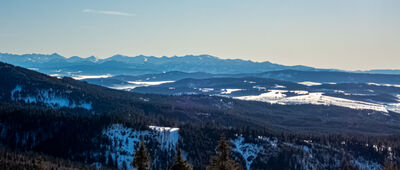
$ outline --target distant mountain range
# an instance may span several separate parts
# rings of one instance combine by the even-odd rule
[[[312,71],[323,70],[310,67],[298,65],[299,66],[288,66],[267,62],[254,62],[249,60],[233,59],[222,59],[208,55],[188,55],[180,57],[159,57],[138,55],[140,56],[131,57],[120,55],[115,55],[109,58],[103,59],[98,59],[94,57],[83,58],[76,56],[68,58],[62,56],[56,53],[50,55],[42,54],[26,54],[20,55],[4,53],[0,53],[0,61],[36,70],[46,74],[73,75],[93,75],[108,74],[117,75],[121,74],[130,75],[136,75],[167,72],[170,71],[195,72],[204,72],[218,74],[256,73],[269,71],[284,70],[290,69],[295,70]]]
[[[35,70],[47,74],[64,76],[85,75],[101,75],[105,74],[118,75],[132,75],[153,74],[172,71],[178,71],[191,73],[196,72],[201,72],[217,74],[261,73],[259,72],[286,70],[311,71],[341,71],[336,69],[321,69],[300,65],[292,66],[288,66],[272,63],[267,61],[263,62],[256,62],[248,60],[234,59],[222,59],[209,55],[191,55],[167,57],[163,57],[145,56],[141,55],[132,57],[121,55],[115,55],[111,57],[103,59],[99,59],[93,56],[86,58],[75,56],[67,58],[56,53],[50,54],[26,54],[20,55],[5,53],[0,53],[0,61]],[[400,74],[400,70],[369,70],[367,71],[353,71],[359,73]]]

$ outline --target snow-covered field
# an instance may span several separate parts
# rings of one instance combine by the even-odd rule
[[[285,93],[292,91],[282,90],[269,90],[269,92],[260,94],[261,95],[233,97],[236,99],[267,102],[272,104],[291,105],[303,104],[324,105],[328,105],[326,106],[332,105],[350,108],[352,109],[369,110],[373,110],[388,113],[388,109],[389,110],[400,113],[400,104],[379,104],[341,98],[328,96],[321,92],[317,92],[309,93],[305,91],[293,91],[295,93],[300,95],[289,97],[287,97]]]

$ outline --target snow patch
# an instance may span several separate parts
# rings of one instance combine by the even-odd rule
[[[54,89],[42,90],[37,90],[36,94],[32,95],[23,95],[22,91],[23,91],[22,87],[21,85],[17,85],[11,92],[11,100],[16,101],[22,101],[26,103],[42,103],[50,107],[57,108],[61,107],[76,108],[82,108],[87,110],[91,110],[92,108],[92,104],[84,101],[76,102],[69,99],[68,98],[57,95],[56,94],[53,90]]]
[[[27,69],[35,71],[38,71],[40,69],[38,68],[27,68]]]
[[[176,147],[177,142],[178,144],[179,132],[178,134],[179,128],[164,127],[154,126],[149,126],[150,129],[159,133],[159,135],[157,138],[161,145],[161,148],[164,150],[174,150]]]
[[[278,145],[278,140],[277,139],[273,139],[273,140],[268,137],[262,136],[260,136],[256,137],[261,140],[266,142],[274,148],[276,148]]]
[[[245,89],[221,89],[222,93],[221,91],[221,94],[231,94],[232,92],[241,91]]]
[[[372,83],[366,83],[369,85],[379,86],[394,87],[400,88],[400,85],[398,84],[381,84],[370,82]]]
[[[291,97],[286,98],[280,101],[286,104],[305,104],[324,105],[328,105],[326,106],[332,105],[350,108],[352,109],[363,110],[373,110],[388,113],[387,109],[382,105],[366,102],[353,100],[334,97],[328,96],[323,95],[323,93],[317,92],[315,93],[310,93],[307,95],[303,95]]]
[[[107,86],[110,88],[118,90],[122,90],[129,91],[135,88],[140,87],[145,87],[154,85],[158,85],[166,83],[171,83],[175,81],[128,81],[129,84],[125,85],[121,85]]]
[[[106,74],[104,75],[77,75],[72,77],[73,79],[78,80],[88,79],[101,78],[108,78],[113,76],[110,74]]]
[[[214,91],[214,88],[199,88],[199,91],[206,93],[209,92]]]
[[[284,90],[269,90],[269,92],[267,93],[263,93],[259,95],[251,96],[246,96],[234,97],[234,99],[246,100],[259,101],[271,103],[275,103],[280,100],[285,98],[286,96],[286,94],[282,94],[288,91]]]
[[[139,85],[115,85],[113,86],[108,86],[108,87],[113,89],[120,90],[129,91],[137,87],[142,87]]]
[[[372,103],[341,98],[322,95],[325,93],[319,92],[309,93],[306,95],[302,95],[290,97],[286,97],[283,93],[286,91],[278,90],[270,90],[270,93],[263,93],[257,96],[248,96],[234,97],[235,99],[246,100],[258,101],[267,102],[272,104],[291,105],[303,104],[324,105],[328,105],[326,106],[332,105],[350,108],[360,110],[373,110],[388,113],[387,109],[384,105]]]
[[[322,83],[314,82],[306,81],[304,82],[299,82],[298,84],[304,85],[307,86],[313,86],[322,85]]]
[[[385,105],[386,109],[394,112],[400,113],[400,103],[390,103]]]
[[[166,83],[172,83],[176,81],[129,81],[127,82],[135,85],[147,86],[158,85]]]
[[[231,140],[231,142],[234,146],[234,147],[233,151],[239,153],[244,159],[246,163],[246,166],[247,170],[250,170],[251,165],[253,162],[257,157],[259,152],[263,151],[263,147],[256,144],[248,143],[244,143],[244,139],[242,136],[238,136],[235,140]]]
[[[259,91],[263,91],[261,90],[265,91],[268,89],[266,87],[254,86],[252,88],[258,89]]]
[[[363,158],[359,158],[351,161],[352,164],[357,166],[360,170],[381,170],[381,165],[375,162],[364,160]]]
[[[286,88],[286,86],[275,84],[274,88]]]
[[[310,93],[308,91],[300,90],[294,90],[289,92],[294,93],[300,95],[304,95]]]

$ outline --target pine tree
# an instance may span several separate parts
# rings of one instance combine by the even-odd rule
[[[209,170],[240,170],[242,169],[240,165],[236,162],[230,158],[230,145],[228,141],[226,140],[224,136],[222,136],[217,147],[217,155],[212,157],[211,156],[210,163],[206,169]]]
[[[151,161],[149,153],[148,153],[145,145],[143,140],[141,140],[139,148],[135,152],[134,159],[132,163],[132,166],[138,170],[150,170],[151,168]]]
[[[170,166],[170,170],[193,170],[192,164],[191,166],[187,161],[183,160],[181,153],[181,150],[179,149],[177,149],[177,155],[175,161],[171,167]]]

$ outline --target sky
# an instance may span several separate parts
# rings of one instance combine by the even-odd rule
[[[287,65],[304,65],[322,68],[334,68],[348,70],[387,69],[400,69],[400,0],[232,0],[166,0],[162,1],[148,0],[70,0],[66,1],[56,0],[0,0],[0,52],[21,54],[30,53],[39,53],[50,54],[55,52],[67,57],[73,56],[106,58],[116,54],[132,56],[140,55],[159,56],[175,56],[207,54],[223,58],[237,58],[256,61],[267,61]]]

